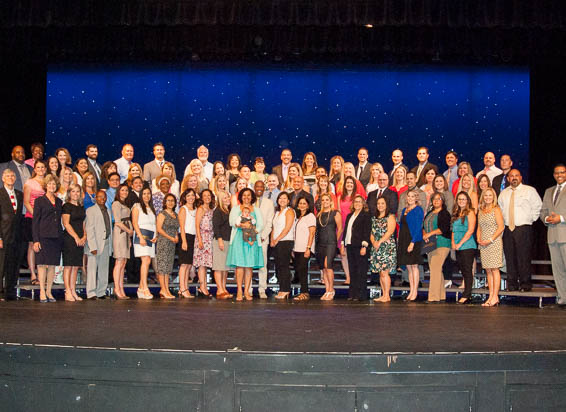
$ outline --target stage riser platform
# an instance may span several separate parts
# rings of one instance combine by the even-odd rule
[[[270,411],[460,411],[549,411],[566,409],[566,353],[404,354],[354,354],[348,353],[314,354],[305,353],[191,352],[45,347],[4,344],[0,346],[0,403],[5,411],[28,411],[33,409],[86,411],[107,410]]]

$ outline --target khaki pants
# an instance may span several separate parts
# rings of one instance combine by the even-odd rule
[[[450,252],[450,249],[445,247],[440,247],[427,254],[430,270],[430,277],[428,299],[430,301],[446,300],[446,293],[444,283],[444,278],[442,268],[445,260]]]

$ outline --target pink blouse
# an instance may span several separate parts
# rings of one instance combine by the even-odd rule
[[[34,206],[35,200],[39,197],[43,196],[46,193],[43,189],[41,184],[34,179],[29,179],[25,184],[26,187],[27,185],[30,189],[30,203],[33,208]],[[29,218],[33,218],[33,214],[28,210],[26,210],[25,217]]]

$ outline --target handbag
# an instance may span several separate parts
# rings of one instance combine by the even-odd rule
[[[421,253],[423,254],[427,254],[433,251],[437,248],[437,235],[433,235],[428,239],[428,243],[423,240],[421,248]]]
[[[154,238],[154,232],[150,230],[146,229],[140,229],[140,231],[142,235],[146,241],[149,241]],[[136,244],[140,245],[140,239],[137,235],[137,233],[134,233],[134,239],[133,243]]]

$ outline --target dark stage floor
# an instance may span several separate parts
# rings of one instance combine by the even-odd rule
[[[327,304],[314,299],[306,303],[282,303],[271,300],[239,303],[198,299],[194,301],[132,301],[86,301],[78,303],[59,302],[48,304],[26,301],[0,303],[1,343],[42,344],[116,348],[163,349],[210,351],[236,350],[270,352],[470,352],[541,351],[566,350],[566,311],[553,306],[542,309],[505,305],[495,308],[449,304],[428,305],[395,301],[389,304],[353,304],[340,300]]]

